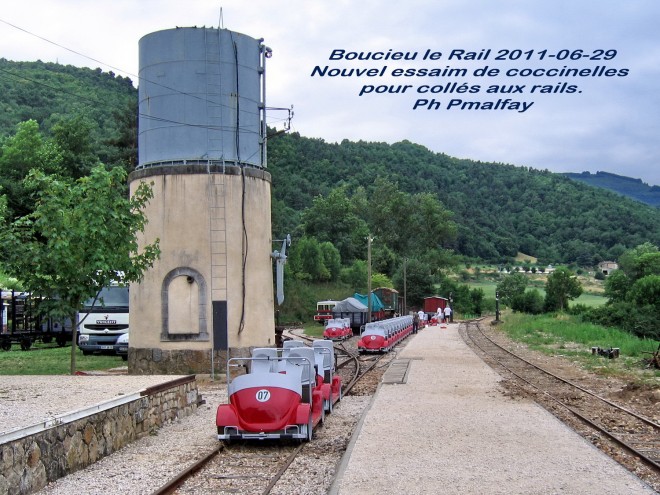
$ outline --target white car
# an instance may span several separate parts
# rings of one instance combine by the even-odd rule
[[[121,356],[124,361],[127,361],[128,357],[129,335],[128,333],[124,333],[118,337],[114,346],[115,352],[117,355]]]

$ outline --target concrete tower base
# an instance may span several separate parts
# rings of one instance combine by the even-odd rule
[[[275,345],[271,223],[271,176],[264,170],[256,167],[219,164],[184,164],[160,166],[134,171],[129,178],[132,193],[142,180],[151,183],[154,195],[145,212],[148,222],[139,246],[160,238],[161,256],[152,269],[147,271],[142,281],[130,287],[130,325],[129,374],[160,373],[169,374],[210,373],[212,351],[215,371],[224,372],[227,356],[247,355],[252,347]]]

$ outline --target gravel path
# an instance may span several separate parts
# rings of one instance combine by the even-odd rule
[[[215,426],[215,413],[218,403],[226,401],[226,386],[219,382],[204,385],[202,394],[207,404],[201,405],[194,414],[164,426],[155,435],[145,437],[106,457],[85,469],[67,476],[49,485],[38,493],[42,495],[105,495],[110,494],[135,495],[149,494],[167,482],[187,465],[191,465],[204,454],[216,447],[218,443]]]

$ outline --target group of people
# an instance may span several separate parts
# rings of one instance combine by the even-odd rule
[[[413,315],[413,333],[416,333],[420,326],[426,326],[428,322],[428,315],[424,311],[420,309],[419,312]],[[446,306],[443,311],[443,308],[438,307],[437,311],[433,317],[436,318],[437,322],[442,324],[445,320],[449,322],[451,315],[452,311],[450,307]]]

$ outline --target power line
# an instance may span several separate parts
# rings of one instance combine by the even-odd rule
[[[197,99],[204,102],[223,107],[230,108],[229,105],[196,95],[185,92],[179,90],[139,76],[123,69],[111,65],[72,49],[34,33],[28,30],[0,18],[0,22],[1,22],[13,28],[35,37],[41,40],[82,57],[93,61],[102,65],[131,76],[138,79],[138,83],[144,82],[152,84],[182,95]],[[255,115],[254,111],[249,113]]]
[[[185,96],[197,99],[206,103],[216,105],[221,107],[230,108],[229,105],[192,94],[149,80],[117,67],[113,66],[102,61],[67,47],[0,18],[0,22],[36,38],[82,57],[93,61],[102,65],[131,76],[137,78],[138,82],[144,82],[152,84]],[[75,97],[79,99],[86,100],[96,105],[104,103],[85,96],[72,93],[61,88],[54,87],[42,82],[34,80],[24,76],[15,74],[4,69],[0,69],[3,72],[13,77],[22,79],[48,88],[52,90],[61,92]],[[209,130],[230,130],[234,127],[224,126],[217,126],[198,124],[193,124],[156,117],[140,113],[140,117],[152,120],[157,120],[171,124],[201,128]],[[268,107],[268,109],[275,110],[286,110],[290,113],[287,119],[274,119],[274,121],[285,122],[285,132],[291,129],[292,109],[272,107]],[[256,131],[251,131],[239,128],[239,131],[257,133]],[[253,115],[258,115],[260,112],[248,112]]]

